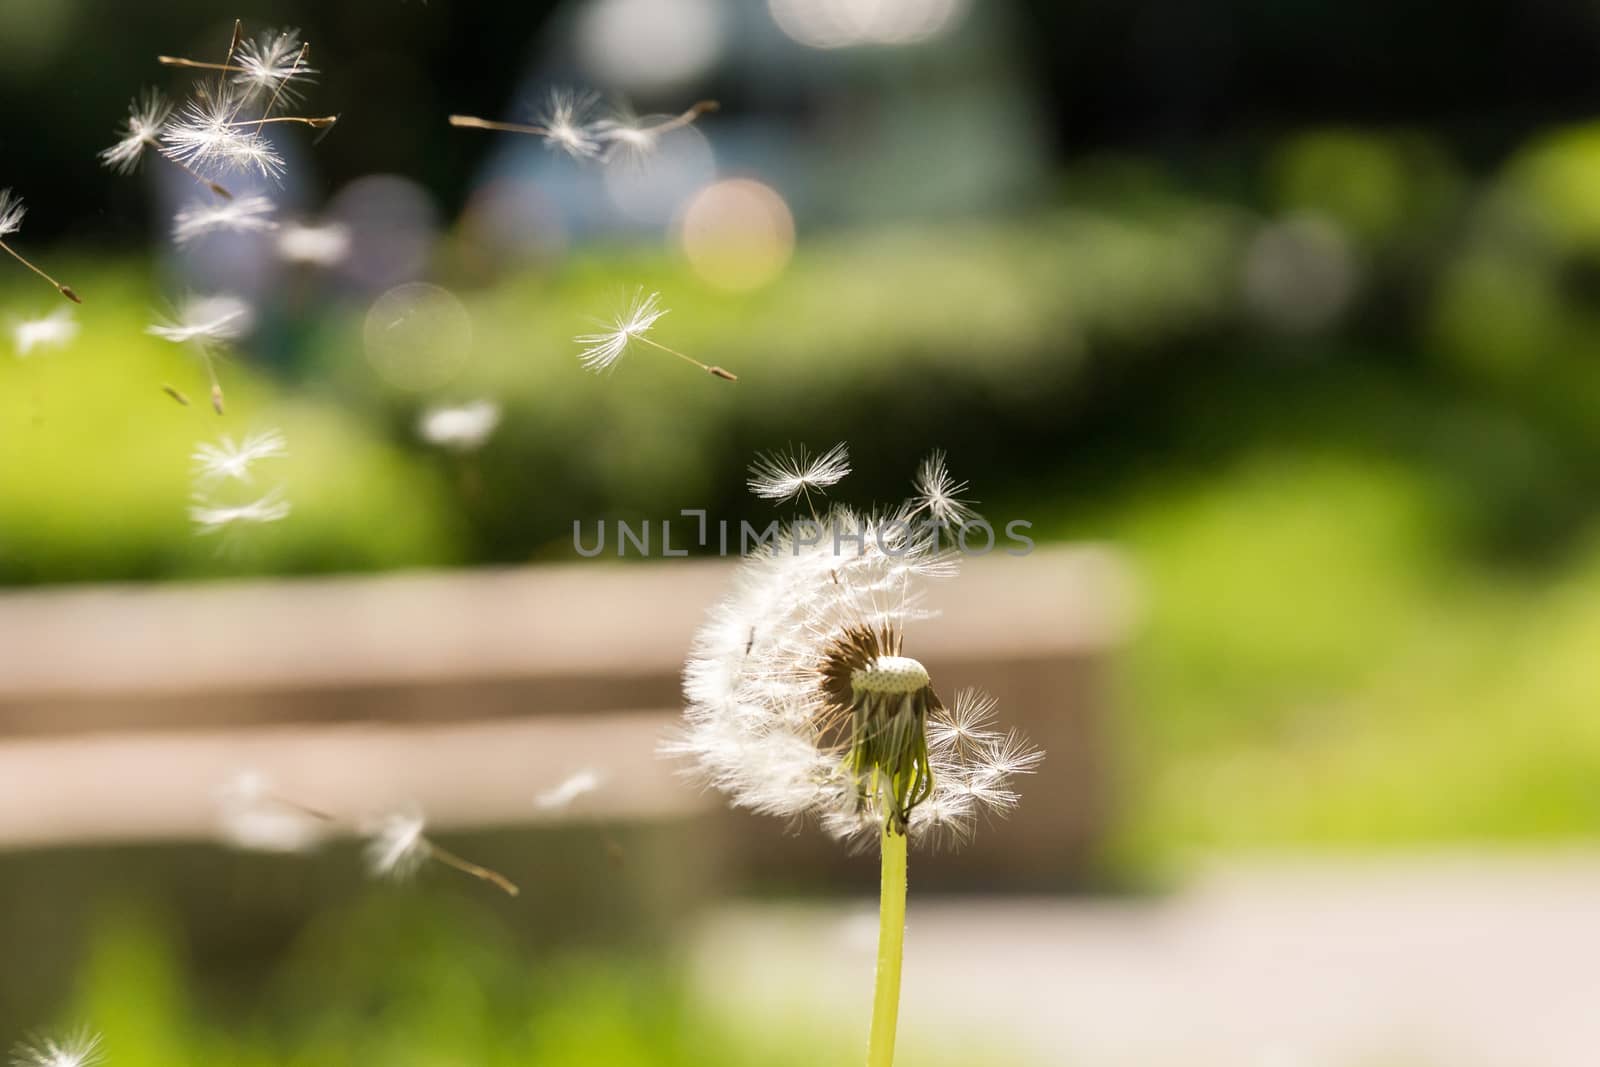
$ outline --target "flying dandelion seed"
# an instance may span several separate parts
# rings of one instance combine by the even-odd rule
[[[276,487],[265,494],[253,500],[237,504],[218,504],[203,494],[197,494],[189,509],[189,517],[199,535],[208,535],[244,526],[257,526],[281,521],[291,514],[291,506],[281,487]]]
[[[531,135],[542,139],[546,147],[563,152],[576,159],[590,159],[599,155],[603,147],[593,116],[599,102],[596,94],[562,90],[553,90],[544,108],[532,124],[494,121],[466,115],[450,115],[449,121],[452,126]]]
[[[249,97],[262,96],[274,97],[291,105],[300,102],[303,93],[298,83],[312,83],[319,72],[306,64],[310,46],[302,42],[299,29],[289,29],[281,31],[268,31],[253,39],[242,40],[231,65],[236,68],[230,80]]]
[[[930,517],[933,521],[944,527],[958,529],[975,519],[977,514],[973,507],[974,502],[961,498],[969,487],[967,481],[957,482],[948,471],[945,454],[941,451],[935,451],[928,456],[919,467],[914,483],[913,513]]]
[[[217,791],[219,833],[224,843],[241,850],[281,854],[302,853],[320,846],[331,828],[332,817],[291,801],[281,795],[267,777],[254,770],[236,774]]]
[[[191,457],[196,482],[203,487],[211,487],[228,480],[249,484],[253,481],[251,466],[262,460],[287,456],[286,443],[281,433],[275,430],[269,430],[248,436],[237,444],[229,435],[223,435],[217,444],[203,443],[197,445]]]
[[[850,473],[848,446],[840,443],[820,455],[809,456],[803,443],[797,451],[786,453],[779,452],[759,455],[749,468],[750,478],[747,484],[751,492],[758,497],[779,502],[787,502],[803,496],[809,501],[811,492],[819,492],[837,483]]]
[[[558,811],[567,809],[578,799],[598,790],[603,785],[603,778],[597,771],[586,769],[575,773],[555,786],[539,794],[535,801],[536,806],[543,811]]]
[[[78,335],[79,327],[69,308],[62,308],[41,318],[15,322],[11,331],[17,357],[28,357],[37,348],[59,348],[68,344]]]
[[[375,878],[396,881],[412,879],[430,859],[493,885],[514,898],[521,890],[502,874],[467,860],[437,845],[426,836],[426,820],[419,811],[391,812],[373,821],[366,831],[367,844],[365,853],[368,871]]]
[[[84,1030],[62,1041],[46,1038],[33,1040],[16,1046],[12,1054],[12,1063],[18,1067],[95,1067],[104,1062],[101,1036]]]
[[[716,377],[731,381],[738,380],[735,375],[719,367],[711,366],[653,340],[648,335],[654,325],[668,310],[660,307],[660,293],[646,294],[640,289],[623,313],[613,319],[610,329],[604,332],[577,336],[573,342],[583,347],[578,357],[584,368],[598,373],[611,369],[623,356],[632,342],[640,342],[677,357]]]
[[[217,204],[195,204],[180,210],[174,218],[173,239],[177,245],[184,246],[204,236],[215,233],[250,234],[270,232],[278,227],[273,217],[276,207],[269,198],[261,196],[249,196]]]
[[[927,616],[918,606],[922,582],[952,574],[956,559],[936,541],[910,533],[920,505],[915,499],[894,511],[869,516],[838,506],[819,519],[797,520],[745,558],[732,592],[697,635],[684,669],[685,717],[681,732],[664,746],[664,752],[689,759],[694,777],[722,791],[739,807],[791,819],[811,819],[836,838],[862,846],[878,842],[882,866],[878,965],[868,1063],[876,1067],[893,1061],[903,948],[908,844],[913,840],[959,843],[972,835],[980,812],[1005,812],[1017,804],[1012,778],[1035,769],[1042,755],[1015,734],[997,735],[991,728],[993,706],[982,695],[963,691],[949,707],[939,696],[923,663],[904,654],[908,625]]]
[[[249,305],[237,297],[226,295],[188,298],[173,317],[147,326],[146,333],[176,344],[190,344],[196,350],[207,373],[210,383],[213,409],[219,414],[223,413],[223,392],[217,376],[215,350],[243,336],[252,326],[253,312]]]
[[[662,135],[695,123],[701,116],[718,110],[720,105],[716,101],[706,100],[697,102],[681,114],[653,122],[641,118],[628,110],[619,108],[611,117],[599,120],[591,126],[594,138],[602,148],[601,155],[605,162],[621,161],[640,166],[657,152]]]
[[[74,303],[82,304],[82,300],[72,288],[57,281],[8,245],[5,239],[19,232],[27,210],[20,198],[14,195],[11,189],[0,190],[0,248],[28,269],[51,284],[59,293]]]
[[[499,405],[492,401],[482,400],[460,406],[429,408],[418,420],[418,434],[428,443],[458,452],[470,452],[481,448],[498,425],[501,415]]]
[[[175,107],[158,91],[146,90],[130,104],[128,116],[118,134],[119,140],[98,154],[102,164],[119,174],[132,174],[137,170],[147,150],[152,150],[222,199],[231,199],[232,195],[227,189],[166,152],[162,140]]]
[[[162,152],[166,157],[201,174],[252,173],[276,182],[285,174],[285,160],[260,132],[256,122],[240,123],[237,118],[243,102],[237,91],[227,84],[218,84],[202,91],[168,122],[161,135]]]
[[[352,244],[352,236],[348,226],[338,223],[315,225],[291,223],[282,227],[277,242],[278,255],[285,261],[309,266],[325,268],[336,266],[348,257]]]

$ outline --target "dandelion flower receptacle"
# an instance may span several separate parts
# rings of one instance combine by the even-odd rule
[[[1003,812],[1016,804],[1011,777],[1033,770],[1042,756],[1018,737],[992,729],[993,700],[967,690],[946,704],[927,668],[909,654],[908,631],[930,615],[918,605],[925,582],[954,576],[958,560],[942,543],[922,495],[890,512],[872,515],[836,506],[821,516],[794,520],[743,560],[732,595],[714,609],[696,639],[685,668],[685,723],[665,751],[692,761],[694,776],[726,793],[735,806],[817,824],[833,836],[863,848],[879,846],[883,867],[879,961],[869,1064],[879,1067],[892,1063],[903,935],[908,846],[919,841],[958,843],[971,836],[981,811]]]

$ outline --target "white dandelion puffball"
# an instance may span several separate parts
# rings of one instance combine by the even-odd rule
[[[837,506],[818,519],[794,521],[744,560],[732,593],[712,614],[697,636],[685,669],[685,725],[665,751],[692,759],[696,777],[728,794],[734,805],[787,818],[811,817],[837,838],[866,844],[884,831],[957,842],[970,836],[980,810],[1006,811],[1018,801],[1010,779],[1034,768],[1042,756],[1014,734],[992,729],[993,704],[979,694],[963,692],[946,706],[921,663],[905,654],[906,625],[926,616],[917,606],[923,581],[954,576],[955,560],[917,519],[915,500],[894,513],[872,516]]]
[[[62,308],[42,318],[19,321],[14,324],[11,331],[17,357],[28,357],[37,348],[56,348],[65,346],[75,339],[79,331],[79,326],[69,308]]]
[[[440,447],[462,452],[474,451],[482,446],[498,425],[501,413],[498,404],[486,399],[455,407],[437,407],[426,410],[418,420],[418,433],[426,442]]]

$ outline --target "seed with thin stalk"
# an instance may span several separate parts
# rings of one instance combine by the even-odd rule
[[[747,484],[751,492],[758,497],[779,502],[789,501],[804,496],[809,503],[810,494],[821,491],[837,483],[850,473],[848,446],[842,442],[818,455],[810,456],[802,443],[796,451],[760,454],[749,468],[750,478]]]
[[[204,89],[191,100],[168,122],[161,136],[162,151],[169,159],[201,173],[251,172],[274,181],[281,178],[285,170],[284,159],[258,130],[256,122],[240,123],[237,118],[243,101],[230,85],[219,83]]]
[[[65,297],[75,303],[81,304],[82,300],[72,288],[59,282],[13,249],[5,240],[19,231],[26,212],[23,202],[9,189],[0,190],[0,248],[34,273],[48,282]]]
[[[628,111],[619,111],[611,117],[594,124],[594,134],[604,147],[601,157],[608,162],[620,159],[637,164],[642,163],[657,151],[663,134],[694,124],[702,115],[717,111],[720,105],[714,100],[704,100],[696,103],[680,114],[654,122],[645,121]]]
[[[599,333],[580,335],[573,340],[582,347],[578,357],[584,368],[598,373],[611,369],[627,351],[631,343],[636,341],[668,353],[716,377],[736,382],[737,376],[720,367],[709,365],[654,340],[647,335],[658,320],[668,312],[660,306],[660,294],[654,292],[647,294],[640,290],[622,314],[613,319],[610,329]]]
[[[368,869],[373,876],[382,879],[404,881],[414,877],[430,859],[490,884],[513,897],[520,895],[520,887],[500,873],[470,861],[441,847],[426,836],[426,821],[419,811],[390,812],[368,826],[366,854]]]
[[[223,199],[231,199],[232,195],[225,187],[201,174],[185,163],[168,155],[162,147],[161,140],[174,108],[157,90],[147,90],[133,101],[116,143],[98,154],[102,163],[117,173],[130,174],[137,170],[146,151],[152,149],[196,181]]]
[[[925,516],[940,526],[957,529],[976,518],[975,501],[964,499],[962,495],[969,489],[966,481],[957,482],[949,472],[943,451],[933,451],[923,462],[919,468],[914,482],[913,513],[920,517]]]
[[[546,146],[579,159],[593,158],[601,153],[602,145],[597,136],[593,115],[599,99],[594,93],[579,93],[567,90],[555,90],[550,94],[546,106],[533,123],[504,122],[457,114],[449,116],[450,124],[457,127],[526,134],[542,138]]]
[[[216,352],[220,347],[244,335],[251,328],[252,310],[248,304],[236,297],[224,295],[187,299],[175,316],[148,326],[145,332],[176,344],[189,344],[193,346],[206,370],[210,382],[212,407],[219,415],[224,413],[224,394],[215,369]]]
[[[274,429],[249,435],[237,443],[230,435],[224,435],[215,443],[202,442],[190,453],[194,476],[198,484],[209,487],[229,480],[249,484],[253,482],[252,468],[262,460],[280,458],[287,456],[287,446],[282,434]]]

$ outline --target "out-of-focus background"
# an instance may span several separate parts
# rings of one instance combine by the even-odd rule
[[[859,504],[900,500],[919,459],[939,447],[993,522],[1030,521],[1037,552],[977,559],[912,640],[950,686],[983,685],[1050,752],[1015,818],[962,853],[914,857],[904,1061],[925,1064],[1553,1067],[1593,1063],[1600,991],[1600,683],[1600,11],[1581,4],[1058,3],[1053,0],[676,0],[259,2],[0,0],[0,177],[30,208],[11,245],[84,294],[75,335],[8,330],[0,374],[0,1038],[80,1023],[104,1032],[114,1067],[199,1063],[812,1064],[856,1059],[872,965],[872,863],[783,826],[724,814],[655,758],[691,632],[731,573],[724,559],[583,559],[572,532],[622,520],[693,537],[692,508],[734,524],[775,514],[743,488],[756,451],[848,441],[855,470],[838,495]],[[96,164],[137,90],[192,85],[157,54],[219,59],[236,16],[251,30],[302,26],[320,73],[300,112],[341,116],[331,132],[272,131],[289,162],[275,231],[174,246],[171,218],[201,191],[157,158],[129,179]],[[419,803],[448,845],[521,881],[519,901],[440,868],[403,887],[367,883],[354,846],[289,856],[242,855],[215,843],[219,788],[248,769],[303,801],[354,815]],[[641,163],[573,161],[524,136],[449,127],[450,112],[527,123],[562,85],[651,116],[721,102]],[[293,508],[283,521],[205,535],[190,520],[194,447],[274,427],[288,444],[265,478]],[[144,329],[191,295],[227,292],[250,301],[254,328],[219,365],[229,413],[213,415],[200,363]],[[731,386],[643,348],[602,377],[582,372],[573,341],[644,290],[663,294],[658,339],[741,377]],[[418,430],[431,407],[498,404],[499,423],[477,449],[441,448]],[[0,315],[13,327],[57,312],[58,296],[9,260],[0,264]]]

